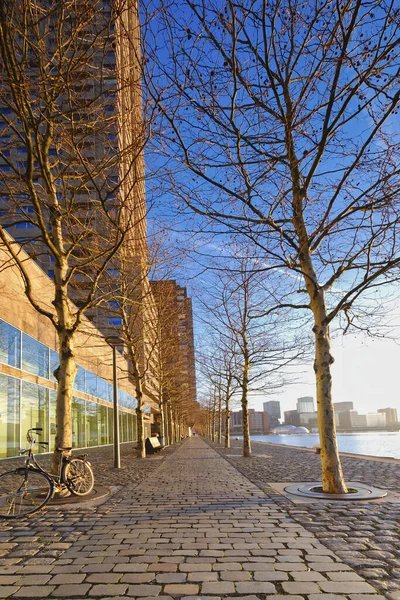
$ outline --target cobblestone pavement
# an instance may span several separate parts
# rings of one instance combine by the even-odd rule
[[[376,600],[384,598],[369,584],[291,516],[273,493],[266,494],[224,460],[202,440],[196,437],[189,440],[159,464],[158,468],[138,485],[125,485],[118,500],[114,497],[91,515],[83,512],[80,519],[59,513],[66,534],[63,543],[53,542],[51,526],[57,519],[51,511],[16,524],[3,523],[1,547],[9,554],[3,561],[3,570],[0,576],[0,598],[49,598],[81,600],[85,598],[183,600],[233,598],[251,600],[304,600]],[[46,535],[46,546],[36,553],[36,543],[43,540]]]
[[[121,444],[121,463],[122,469],[113,469],[113,450],[112,446],[88,448],[84,450],[78,450],[73,452],[74,455],[86,454],[95,474],[96,483],[100,485],[115,486],[138,483],[148,476],[154,469],[158,468],[161,457],[167,455],[176,448],[176,445],[164,449],[163,453],[149,456],[145,459],[136,459],[136,447],[130,443]],[[0,460],[0,473],[13,469],[19,464],[24,464],[25,458],[15,458],[7,460]],[[51,458],[49,455],[38,455],[37,458],[41,466],[49,469]]]
[[[293,518],[311,532],[328,548],[333,551],[350,567],[393,600],[400,600],[400,503],[329,503],[295,504],[281,497],[279,501]],[[252,452],[257,456],[248,460],[238,456],[241,450],[241,442],[233,440],[231,450],[226,450],[215,444],[211,445],[243,474],[269,494],[273,493],[267,483],[311,481],[320,480],[321,476],[320,460],[318,455],[301,449],[261,443],[252,442]],[[394,463],[343,456],[342,463],[346,479],[363,482],[396,492],[400,492],[400,463]]]

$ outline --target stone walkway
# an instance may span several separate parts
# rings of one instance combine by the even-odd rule
[[[286,509],[289,515],[311,532],[328,548],[333,551],[349,566],[368,582],[391,600],[400,600],[400,502],[320,503],[294,504],[281,496],[276,499],[280,506]],[[246,477],[272,497],[274,492],[269,483],[280,482],[319,481],[321,476],[320,456],[305,449],[265,443],[252,442],[253,458],[245,459],[241,456],[242,442],[232,439],[232,448],[227,450],[216,444],[211,445]],[[400,461],[391,462],[355,456],[340,456],[347,481],[360,481],[381,488],[390,490],[398,494],[400,490]]]
[[[44,598],[71,599],[96,598],[161,600],[206,598],[279,599],[283,594],[287,600],[342,600],[346,598],[353,600],[381,599],[376,590],[285,511],[273,497],[269,497],[221,457],[200,438],[192,438],[166,459],[160,462],[160,467],[138,486],[125,486],[122,497],[114,497],[94,513],[71,515],[62,522],[65,542],[51,543],[51,536],[39,552],[34,551],[42,530],[49,519],[57,530],[57,515],[62,520],[62,510],[55,514],[49,511],[17,524],[3,523],[1,548],[6,551],[0,578],[0,598]],[[21,536],[26,542],[21,552]]]

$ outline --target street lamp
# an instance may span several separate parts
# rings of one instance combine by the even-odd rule
[[[120,457],[119,422],[118,403],[118,393],[117,370],[117,347],[124,344],[122,339],[116,336],[111,336],[106,338],[106,342],[112,347],[113,353],[113,445],[114,467],[118,469],[121,468]]]

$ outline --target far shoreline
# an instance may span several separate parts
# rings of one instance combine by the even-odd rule
[[[371,460],[375,462],[382,462],[389,463],[400,464],[400,460],[393,457],[385,457],[369,455],[365,455],[339,451],[340,456],[345,456],[367,460]],[[316,454],[315,449],[303,446],[292,445],[286,444],[281,444],[263,441],[257,440],[251,440],[251,443],[259,444],[263,444],[276,447],[288,448],[295,449],[311,453]]]

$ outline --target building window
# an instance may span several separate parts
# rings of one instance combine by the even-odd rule
[[[18,379],[0,374],[0,458],[12,457],[17,455],[20,447],[20,383]]]
[[[35,225],[29,222],[19,222],[21,223],[16,223],[16,228],[19,229],[26,229],[35,228]]]
[[[25,206],[17,209],[16,212],[22,214],[26,213],[29,214],[34,214],[35,212],[35,211],[34,207],[30,206]]]
[[[86,402],[86,445],[90,447],[91,446],[96,446],[99,444],[98,437],[98,409],[99,405],[93,402]]]
[[[97,397],[98,395],[98,391],[97,379],[98,379],[96,375],[88,371],[86,371],[86,393]]]
[[[49,403],[49,391],[47,388],[31,383],[23,381],[22,384],[21,411],[22,416],[21,423],[21,433],[24,437],[29,428],[42,428],[40,439],[44,441],[49,441],[49,429],[48,425]],[[37,445],[36,452],[47,452],[47,448],[45,449]]]
[[[22,335],[22,370],[26,371],[44,378],[49,379],[49,348],[24,333]]]
[[[0,362],[17,368],[21,368],[21,335],[19,330],[13,327],[4,321],[0,321]]]
[[[86,392],[86,386],[85,382],[86,378],[85,376],[86,374],[85,369],[78,365],[78,369],[74,384],[74,388],[77,390],[82,392]]]
[[[108,324],[111,326],[116,326],[114,327],[122,326],[122,318],[115,317],[113,318],[109,318],[108,320]]]
[[[86,404],[85,400],[73,396],[72,407],[72,439],[73,447],[82,448],[86,446],[85,417],[86,410],[85,409]]]

